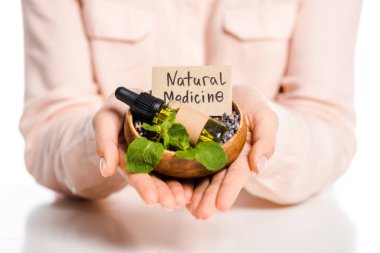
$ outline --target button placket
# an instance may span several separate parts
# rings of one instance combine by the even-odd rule
[[[182,2],[181,14],[182,16],[181,21],[182,21],[180,33],[180,39],[182,55],[181,61],[180,63],[184,65],[199,65],[204,64],[205,46],[204,39],[205,41],[204,29],[205,31],[205,7],[208,1],[199,1],[189,0]]]

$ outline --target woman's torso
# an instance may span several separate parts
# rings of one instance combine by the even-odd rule
[[[152,66],[195,65],[215,64],[229,65],[233,66],[232,79],[234,84],[242,84],[255,86],[262,90],[265,95],[272,98],[277,94],[280,82],[286,68],[289,42],[296,22],[298,6],[298,0],[181,0],[83,0],[82,5],[84,28],[89,39],[94,71],[94,77],[101,87],[105,94],[109,94],[119,85],[149,89],[151,85],[151,76]]]

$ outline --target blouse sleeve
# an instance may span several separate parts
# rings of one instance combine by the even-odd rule
[[[56,1],[34,0],[22,0],[24,21],[26,73],[25,98],[24,110],[20,123],[20,128],[25,140],[25,157],[27,169],[40,184],[65,194],[88,198],[102,198],[126,185],[126,183],[121,174],[116,173],[113,177],[103,178],[99,172],[99,159],[96,154],[94,133],[91,122],[93,115],[102,104],[104,99],[94,79],[91,64],[91,56],[88,41],[85,35],[81,14],[81,8],[79,1],[73,0]]]
[[[290,42],[288,67],[281,83],[283,90],[272,104],[274,110],[279,118],[279,127],[275,152],[267,164],[267,169],[258,175],[252,175],[246,185],[246,190],[255,195],[281,204],[292,204],[306,199],[334,181],[346,171],[355,152],[356,142],[354,134],[355,116],[353,107],[354,85],[354,52],[357,29],[361,5],[361,0],[302,0],[299,10],[297,24],[292,38]]]

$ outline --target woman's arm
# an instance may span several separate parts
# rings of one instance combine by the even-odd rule
[[[104,197],[126,185],[126,180],[118,173],[111,177],[105,179],[99,172],[99,158],[96,154],[95,134],[92,125],[92,118],[96,111],[102,106],[104,99],[99,87],[94,81],[94,74],[92,70],[90,49],[84,30],[80,8],[79,1],[71,0],[48,1],[40,0],[23,0],[23,7],[25,39],[26,84],[25,89],[25,105],[20,124],[20,129],[26,140],[26,149],[25,156],[27,168],[38,182],[52,189],[68,194],[89,198],[97,198]]]
[[[346,171],[355,152],[356,144],[354,133],[355,118],[353,106],[354,88],[354,51],[361,4],[361,0],[302,0],[296,28],[290,44],[288,69],[282,81],[282,85],[284,92],[279,95],[272,107],[279,119],[279,125],[275,152],[267,164],[267,168],[258,175],[251,175],[245,187],[250,193],[275,202],[286,204],[299,202],[311,196],[322,188],[335,180]]]
[[[188,205],[189,211],[197,218],[208,219],[216,209],[224,211],[231,207],[243,186],[250,194],[281,204],[292,204],[305,200],[335,180],[346,171],[355,152],[356,144],[354,133],[355,118],[353,106],[354,84],[354,48],[361,4],[361,0],[302,0],[296,29],[290,43],[288,68],[281,83],[283,91],[274,101],[270,101],[254,87],[242,86],[235,86],[233,91],[234,97],[246,114],[249,130],[245,147],[238,158],[229,168],[201,181],[194,190],[192,203]],[[269,159],[265,166],[262,160],[262,156]]]
[[[125,149],[119,143],[118,136],[122,128],[127,107],[112,95],[106,100],[101,88],[96,82],[96,77],[92,67],[91,51],[83,28],[80,0],[58,0],[54,1],[36,0],[23,0],[25,34],[26,78],[25,107],[20,124],[21,130],[26,141],[26,164],[28,169],[39,183],[62,193],[91,199],[105,197],[125,186],[128,182],[147,204],[161,204],[164,209],[173,209],[177,206],[182,207],[189,201],[192,195],[192,184],[188,182],[180,182],[173,180],[165,180],[145,174],[129,174],[117,169],[125,167],[124,158]],[[101,166],[103,177],[99,170]]]

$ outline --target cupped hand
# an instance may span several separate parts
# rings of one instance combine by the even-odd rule
[[[275,144],[278,125],[278,120],[277,116],[270,106],[268,99],[263,96],[257,89],[245,86],[234,86],[233,92],[235,101],[245,114],[245,118],[247,123],[247,139],[242,151],[237,159],[226,169],[220,171],[212,176],[201,179],[195,186],[191,202],[186,206],[192,215],[199,219],[208,219],[216,210],[225,211],[229,209],[233,204],[252,172],[258,173],[265,169],[266,160],[270,158],[274,151]]]
[[[128,183],[136,189],[140,196],[146,204],[151,205],[158,203],[166,210],[172,210],[176,207],[184,207],[191,199],[193,191],[193,184],[189,181],[182,182],[172,179],[162,179],[156,176],[143,173],[128,173],[124,171],[125,165],[125,159],[126,144],[123,140],[123,125],[128,106],[117,100],[113,93],[105,102],[101,109],[95,115],[92,122],[96,138],[96,148],[100,161],[99,165],[101,174],[105,177],[109,177],[113,175],[117,169],[126,176]]]

